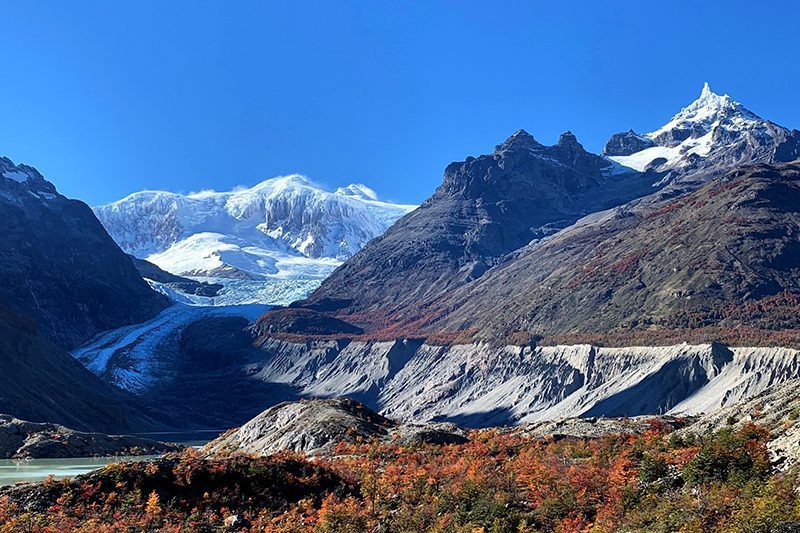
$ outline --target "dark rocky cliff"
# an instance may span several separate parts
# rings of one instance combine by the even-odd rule
[[[14,309],[37,320],[41,333],[48,336],[63,348],[71,349],[101,331],[147,320],[169,305],[166,298],[152,290],[139,274],[129,256],[120,250],[98,221],[89,207],[82,202],[65,198],[31,166],[15,165],[7,158],[0,158],[0,215],[4,223],[0,235],[0,295]]]

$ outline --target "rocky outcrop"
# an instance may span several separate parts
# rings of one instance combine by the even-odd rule
[[[694,421],[696,417],[677,416],[664,415],[655,417],[651,415],[618,418],[596,417],[570,418],[526,424],[511,428],[500,428],[501,431],[520,436],[539,438],[561,439],[568,438],[593,439],[608,435],[631,434],[640,434],[653,428],[654,420],[662,427],[671,430],[682,429]]]
[[[181,446],[128,435],[112,435],[80,432],[57,424],[47,423],[35,423],[0,414],[0,458],[65,458],[122,455],[152,455],[181,450]]]
[[[635,133],[632,129],[627,132],[619,133],[613,135],[606,144],[601,154],[604,156],[627,156],[653,146],[654,146],[653,140]]]
[[[35,169],[26,165],[14,165],[8,158],[0,158],[0,214],[3,224],[0,240],[0,297],[21,314],[35,318],[42,334],[48,336],[63,348],[72,348],[101,331],[147,320],[169,305],[167,298],[153,291],[138,273],[131,260],[111,239],[88,206],[79,201],[65,198]]]
[[[287,450],[311,454],[330,453],[339,441],[354,442],[358,439],[367,440],[374,437],[386,436],[395,423],[387,419],[356,402],[346,399],[312,400],[282,403],[266,410],[231,433],[224,435],[205,446],[204,451],[212,455],[237,452],[262,455],[269,455],[281,450]]]
[[[301,452],[311,455],[332,454],[339,442],[356,443],[376,439],[409,445],[420,444],[460,444],[467,441],[465,432],[451,424],[427,424],[405,425],[399,424],[374,412],[360,403],[347,398],[325,400],[309,400],[282,403],[268,409],[236,430],[222,436],[205,446],[203,451],[211,455],[238,453],[269,455],[282,450]]]
[[[146,260],[131,256],[135,266],[142,277],[146,280],[150,280],[164,285],[171,289],[182,293],[205,297],[215,297],[224,286],[220,284],[197,281],[192,279],[172,274],[163,270],[156,265]]]

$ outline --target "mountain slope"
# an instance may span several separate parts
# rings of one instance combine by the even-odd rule
[[[363,185],[354,184],[331,193],[316,186],[303,176],[292,175],[266,180],[249,189],[238,189],[231,192],[203,192],[184,195],[160,191],[143,191],[111,204],[95,208],[95,213],[118,244],[129,254],[146,259],[172,274],[253,281],[259,285],[271,284],[278,285],[306,281],[306,293],[310,291],[337,266],[414,207],[380,201],[374,191]],[[287,303],[274,301],[282,294],[275,290],[276,295],[266,303]],[[235,287],[237,283],[229,283],[225,286]]]
[[[372,241],[331,275],[304,305],[319,310],[336,309],[357,322],[377,326],[391,316],[409,315],[411,307],[479,277],[505,255],[534,240],[556,232],[586,214],[614,206],[650,192],[654,177],[636,172],[621,172],[619,167],[600,157],[586,152],[570,132],[563,134],[556,145],[544,146],[520,129],[491,153],[449,165],[445,171],[443,184],[419,208],[398,221],[382,236]]]
[[[0,297],[21,314],[35,318],[39,323],[41,332],[65,348],[73,347],[102,331],[146,320],[154,316],[168,305],[168,300],[151,289],[138,273],[131,260],[111,239],[88,207],[82,202],[65,198],[31,166],[13,164],[8,158],[0,158],[0,212],[3,222],[3,230],[0,235]]]
[[[777,332],[800,327],[797,311],[800,300],[800,161],[780,166],[763,165],[734,171],[678,198],[596,221],[589,220],[519,252],[509,263],[495,269],[470,286],[447,296],[435,305],[440,318],[427,326],[430,330],[467,329],[478,331],[482,338],[503,339],[515,331],[554,336],[579,333],[630,336],[641,339],[658,339],[659,334],[685,340],[702,328],[752,328],[750,341],[759,340],[761,332]],[[711,333],[720,336],[745,334],[740,329],[728,332],[717,330]]]

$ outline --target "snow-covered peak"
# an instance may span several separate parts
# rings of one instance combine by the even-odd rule
[[[705,83],[699,97],[683,109],[662,127],[633,139],[630,132],[626,138],[623,134],[614,135],[605,149],[609,159],[619,164],[639,171],[654,170],[667,173],[666,179],[672,181],[685,178],[695,179],[699,177],[706,179],[737,165],[758,162],[770,162],[780,159],[780,152],[793,153],[793,148],[800,140],[789,130],[760,117],[726,94],[718,95]]]
[[[336,194],[345,196],[349,196],[359,198],[365,200],[378,201],[378,197],[375,191],[363,184],[355,183],[345,187],[341,187],[336,190]]]
[[[738,102],[734,101],[728,94],[720,95],[712,91],[706,81],[699,97],[673,117],[670,121],[659,129],[645,135],[647,137],[654,140],[676,129],[685,130],[699,129],[706,133],[716,126],[723,122],[728,122],[732,124],[739,123],[739,127],[743,127],[748,123],[766,122]]]
[[[293,174],[285,176],[281,176],[265,180],[248,189],[248,188],[241,187],[234,191],[234,193],[245,193],[248,191],[257,191],[275,193],[279,193],[284,191],[313,190],[320,190],[323,188],[313,183],[308,177],[298,174]]]
[[[709,97],[716,94],[711,91],[709,84],[707,83],[709,82],[704,82],[704,85],[702,89],[700,99],[708,98]]]
[[[310,258],[333,258],[341,261],[355,253],[368,241],[384,232],[392,223],[415,207],[379,201],[376,193],[366,185],[355,184],[330,192],[315,184],[307,177],[295,174],[268,179],[248,188],[239,187],[229,192],[203,191],[185,195],[163,191],[141,191],[108,205],[95,208],[95,213],[117,243],[128,253],[146,259],[162,253],[197,234],[217,234],[230,239],[218,238],[219,242],[234,242],[243,249],[251,247],[283,254],[293,254]]]

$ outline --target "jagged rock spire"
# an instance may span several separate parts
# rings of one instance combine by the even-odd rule
[[[533,148],[542,146],[533,136],[523,129],[519,129],[510,136],[502,143],[495,147],[495,152],[503,151],[513,147]]]

